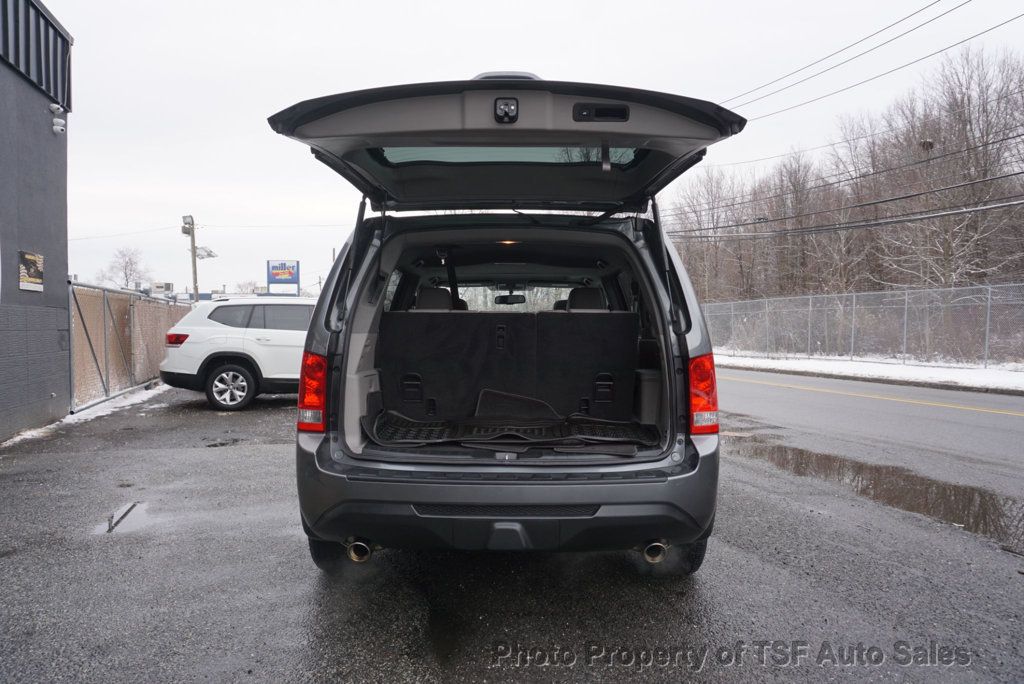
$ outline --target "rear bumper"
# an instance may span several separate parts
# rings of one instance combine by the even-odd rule
[[[677,544],[691,542],[710,532],[716,505],[718,470],[718,448],[699,457],[695,470],[680,466],[631,471],[621,477],[599,472],[586,478],[581,471],[556,473],[541,469],[551,480],[528,479],[505,472],[453,479],[451,472],[424,472],[422,465],[416,471],[342,467],[329,459],[319,461],[303,443],[312,436],[301,435],[298,450],[298,487],[302,517],[312,534],[322,539],[342,542],[355,537],[391,548],[490,550],[604,550],[629,549],[658,538]]]
[[[202,380],[198,375],[186,373],[181,373],[165,371],[160,371],[160,378],[163,383],[170,386],[197,391],[203,391],[203,384]]]

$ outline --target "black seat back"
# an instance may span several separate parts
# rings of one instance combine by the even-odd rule
[[[638,316],[630,312],[570,312],[542,312],[537,314],[538,382],[539,397],[550,404],[563,416],[582,411],[594,417],[616,420],[631,420],[633,412],[633,392],[637,362]]]
[[[380,370],[382,399],[385,408],[396,410],[411,418],[456,420],[473,416],[480,390],[486,388],[532,397],[536,396],[536,369],[537,347],[536,317],[532,314],[465,312],[408,311],[382,313],[375,363]]]
[[[594,310],[569,312],[509,313],[418,310],[383,312],[376,350],[376,367],[380,370],[381,392],[384,407],[415,419],[459,420],[473,416],[480,390],[487,389],[541,399],[565,416],[581,412],[600,418],[629,421],[632,417],[639,321],[635,313]]]

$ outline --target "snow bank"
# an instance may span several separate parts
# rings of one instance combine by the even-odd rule
[[[150,389],[133,390],[117,397],[67,416],[61,420],[42,427],[22,431],[0,444],[0,449],[7,447],[26,440],[33,439],[49,435],[61,427],[89,421],[104,416],[109,415],[124,408],[144,402],[169,389],[169,386],[161,384]]]
[[[799,358],[767,358],[735,355],[716,351],[715,356],[716,365],[720,367],[785,372],[842,377],[854,379],[887,380],[907,383],[986,391],[1024,392],[1024,372],[1001,368],[920,366],[858,360]]]

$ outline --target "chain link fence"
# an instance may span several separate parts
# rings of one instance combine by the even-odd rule
[[[71,340],[70,368],[71,382],[71,411],[79,409],[157,377],[163,354],[165,332],[190,311],[190,306],[176,304],[151,297],[86,285],[74,284],[69,286],[69,297]]]
[[[707,303],[703,308],[716,347],[728,352],[775,357],[843,357],[908,364],[1003,366],[1024,372],[1024,284],[939,289],[863,292],[839,295],[816,295],[731,302]]]

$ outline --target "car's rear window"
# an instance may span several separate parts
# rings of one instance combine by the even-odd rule
[[[571,164],[601,161],[601,149],[597,147],[487,147],[454,146],[450,147],[386,147],[375,150],[389,166],[418,163],[443,164],[517,163],[532,164]],[[626,166],[634,160],[639,150],[631,148],[609,148],[610,163],[615,166]]]
[[[208,317],[209,319],[227,326],[245,328],[253,307],[250,305],[222,305],[211,311]]]
[[[260,326],[251,323],[249,327],[261,327],[267,329],[304,331],[308,329],[313,310],[313,306],[301,305],[265,305],[260,307],[263,311],[263,319]]]
[[[507,312],[512,313],[534,312],[555,310],[555,303],[562,301],[566,301],[572,288],[572,285],[560,286],[534,286],[526,290],[516,290],[511,294],[525,296],[525,302],[521,304],[500,304],[495,302],[496,297],[509,294],[507,290],[494,290],[491,286],[459,285],[459,297],[467,302],[468,310],[473,311]]]

